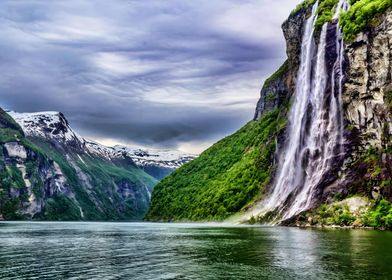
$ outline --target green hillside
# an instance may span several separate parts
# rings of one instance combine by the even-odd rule
[[[287,106],[282,109],[267,113],[259,120],[250,122],[234,134],[220,141],[204,152],[196,159],[182,167],[166,178],[155,187],[152,198],[151,207],[146,217],[147,219],[167,221],[172,220],[221,220],[237,212],[259,197],[265,186],[269,183],[273,169],[272,161],[275,150],[276,136],[286,125],[285,114]]]

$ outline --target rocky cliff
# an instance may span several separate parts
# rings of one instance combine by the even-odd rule
[[[152,195],[152,206],[147,217],[153,220],[219,220],[229,217],[237,212],[256,213],[260,204],[274,189],[280,158],[289,137],[287,123],[291,121],[289,113],[292,108],[296,91],[306,22],[312,13],[316,14],[313,37],[316,50],[325,38],[325,55],[318,54],[325,62],[326,79],[324,106],[333,98],[337,98],[343,116],[336,118],[335,122],[342,122],[342,149],[337,158],[327,165],[331,168],[321,176],[321,181],[311,189],[314,194],[307,210],[281,223],[303,225],[364,225],[380,227],[392,227],[391,194],[392,190],[391,127],[391,61],[392,15],[390,2],[362,0],[352,1],[318,1],[308,0],[299,5],[282,26],[287,43],[287,60],[278,71],[265,81],[256,110],[254,120],[233,135],[217,143],[192,162],[180,169],[157,186]],[[282,214],[271,212],[253,216],[245,215],[250,222],[263,222],[275,219]],[[338,49],[339,29],[346,31],[341,55]],[[319,120],[327,120],[331,113],[328,108]],[[311,122],[311,112],[314,108],[308,106],[309,113],[304,121]],[[323,131],[319,136],[322,140],[332,137]],[[295,201],[295,192],[286,201]],[[313,153],[311,161],[317,159],[317,153]],[[337,56],[342,56],[340,66]],[[339,12],[340,7],[348,10]],[[313,64],[317,63],[314,55]],[[219,162],[211,161],[218,158]]]
[[[345,40],[344,57],[344,76],[342,93],[345,145],[344,164],[329,175],[328,183],[319,186],[317,198],[312,208],[283,223],[287,224],[310,225],[330,225],[334,224],[384,226],[381,216],[387,216],[392,212],[387,201],[392,201],[391,193],[392,189],[391,120],[391,54],[390,41],[392,37],[392,12],[386,9],[380,14],[375,13],[373,22],[349,40]],[[287,41],[287,49],[288,61],[298,61],[298,49],[301,43],[295,38],[302,38],[302,32],[299,26],[303,25],[304,15],[309,15],[310,8],[305,5],[290,16],[283,27]],[[269,93],[277,96],[287,93],[286,97],[290,98],[294,91],[287,86],[293,80],[283,73],[270,82],[265,84],[261,93],[261,97],[256,110],[256,117],[260,117],[271,109],[265,96]],[[334,52],[336,37],[329,35],[327,39],[327,64],[331,59],[330,54]],[[388,206],[381,215],[378,206],[381,202]],[[329,30],[334,30],[337,22],[329,24]],[[356,200],[350,199],[353,195],[362,198]],[[284,142],[287,134],[280,139]],[[357,6],[366,0],[357,2]],[[378,215],[380,219],[373,220]],[[292,68],[296,73],[297,67]]]

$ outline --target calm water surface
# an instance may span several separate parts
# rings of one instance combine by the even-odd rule
[[[192,224],[107,223],[45,223],[3,222],[0,226],[0,279],[196,279],[392,279],[392,233],[386,232],[359,230],[307,230],[292,228],[266,227],[238,227]]]

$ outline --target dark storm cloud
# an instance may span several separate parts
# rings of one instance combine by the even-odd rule
[[[18,111],[58,110],[64,112],[73,125],[84,135],[106,142],[134,143],[162,147],[181,147],[191,150],[199,150],[206,145],[237,129],[252,117],[262,80],[284,60],[285,45],[280,28],[281,23],[295,5],[292,0],[251,0],[243,1],[225,0],[209,1],[205,0],[193,1],[172,0],[168,1],[105,1],[88,1],[82,0],[64,1],[2,0],[0,4],[0,98],[1,106]]]

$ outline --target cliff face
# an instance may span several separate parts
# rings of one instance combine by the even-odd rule
[[[301,40],[303,32],[305,18],[309,13],[309,9],[305,10],[302,9],[293,14],[283,23],[282,27],[286,42],[287,61],[269,78],[265,81],[260,94],[260,98],[257,104],[254,120],[260,119],[263,114],[274,110],[280,107],[289,100],[294,91],[296,78],[300,62],[301,46]]]
[[[378,18],[378,24],[359,34],[353,42],[347,45],[346,49],[347,61],[347,67],[344,86],[343,99],[345,111],[347,150],[346,164],[343,173],[344,177],[341,184],[344,193],[364,193],[369,197],[374,199],[382,197],[392,201],[392,124],[392,109],[391,105],[392,95],[392,52],[391,48],[392,36],[392,12],[388,11]]]
[[[346,75],[346,82],[343,96],[346,109],[346,120],[359,131],[363,148],[371,146],[379,148],[386,147],[390,142],[390,136],[392,131],[391,120],[391,110],[390,103],[392,87],[392,50],[391,46],[392,40],[392,12],[388,12],[381,16],[379,25],[359,35],[346,49],[348,64]]]
[[[353,195],[358,195],[364,198],[361,202],[364,208],[362,212],[371,212],[372,207],[377,208],[378,203],[384,199],[392,201],[392,162],[391,147],[392,143],[391,94],[392,85],[391,80],[391,69],[392,11],[387,11],[377,17],[372,25],[366,28],[356,36],[355,40],[346,43],[344,51],[344,74],[342,94],[345,144],[344,155],[344,164],[328,176],[325,183],[318,186],[318,195],[313,206],[308,213],[304,213],[285,223],[310,224],[319,224],[321,219],[317,206],[323,203],[333,205]],[[281,102],[275,101],[287,99],[292,97],[299,62],[301,42],[297,38],[302,38],[304,21],[309,14],[310,7],[301,9],[294,14],[284,23],[283,27],[287,43],[288,66],[286,70],[272,76],[273,80],[267,80],[261,92],[261,97],[256,109],[255,119],[259,119],[272,108],[279,108]],[[332,31],[336,29],[336,22],[328,25],[326,55],[327,67],[333,67],[329,62],[334,60],[330,55],[336,52],[336,36]],[[346,223],[367,224],[364,217],[360,217],[356,208],[356,214],[348,212],[352,216],[352,220]],[[282,143],[286,141],[287,133],[284,133],[280,139]],[[350,205],[343,203],[339,207],[350,209]],[[273,184],[268,186],[273,189]]]

